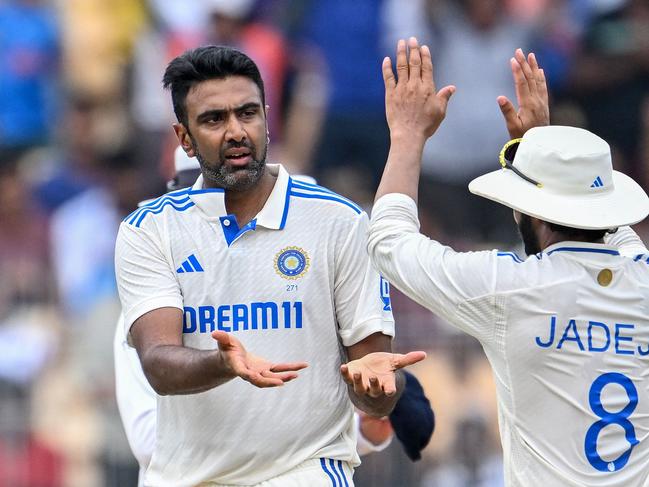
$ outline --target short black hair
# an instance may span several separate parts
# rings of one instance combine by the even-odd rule
[[[188,128],[188,121],[185,101],[188,93],[192,86],[203,81],[214,79],[223,79],[230,76],[242,76],[251,79],[259,88],[263,106],[265,106],[265,98],[264,85],[258,68],[252,59],[242,52],[230,47],[210,45],[189,50],[174,59],[168,64],[163,77],[163,87],[171,91],[173,107],[177,120]]]
[[[563,226],[558,224],[548,222],[550,229],[554,232],[560,232],[569,240],[581,241],[594,243],[602,240],[607,233],[615,233],[616,229],[603,230],[581,229]]]

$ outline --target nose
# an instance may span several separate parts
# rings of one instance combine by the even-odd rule
[[[236,114],[232,114],[228,119],[225,136],[226,140],[230,140],[240,142],[245,139],[246,135],[243,125],[239,119]]]

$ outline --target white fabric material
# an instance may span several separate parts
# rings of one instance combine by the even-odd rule
[[[156,394],[148,382],[143,372],[136,350],[127,344],[123,316],[120,315],[116,328],[113,346],[115,367],[115,387],[117,404],[122,422],[130,447],[140,467],[138,487],[142,487],[144,473],[150,461],[154,449],[156,432]]]
[[[158,397],[158,426],[156,446],[146,477],[146,485],[165,486],[193,485],[208,481],[226,484],[255,484],[278,475],[311,458],[330,458],[358,465],[352,406],[338,368],[345,359],[343,346],[350,346],[374,333],[395,334],[386,285],[370,264],[364,247],[369,218],[352,203],[320,187],[292,181],[281,166],[269,165],[268,169],[278,176],[273,192],[255,220],[238,232],[235,217],[226,214],[223,191],[202,189],[201,176],[192,189],[173,192],[129,215],[120,227],[116,249],[116,270],[126,329],[141,315],[156,308],[169,306],[185,310],[184,345],[199,349],[214,349],[216,345],[209,332],[214,328],[235,333],[250,352],[278,362],[307,361],[309,366],[298,379],[278,389],[258,389],[238,379],[201,394]]]
[[[138,487],[143,487],[144,474],[150,462],[155,445],[156,429],[156,399],[157,395],[148,382],[143,372],[136,350],[127,344],[124,325],[124,319],[121,314],[116,326],[113,346],[114,352],[116,399],[122,422],[130,447],[140,467],[138,482]],[[373,444],[361,434],[359,414],[354,412],[354,423],[357,434],[357,451],[360,457],[370,453],[382,451],[391,444],[393,435],[379,445]],[[316,469],[318,478],[322,478],[322,469]],[[351,487],[351,474],[346,478]],[[330,472],[332,466],[328,465]]]
[[[310,459],[293,468],[287,472],[265,481],[249,486],[252,487],[354,487],[353,476],[354,469],[348,463],[329,459]],[[210,484],[201,484],[201,487],[240,487],[240,485],[229,485],[208,483]]]
[[[524,260],[510,252],[489,251],[458,253],[420,234],[415,201],[404,195],[388,194],[375,203],[369,235],[369,253],[374,264],[400,291],[481,341],[494,372],[507,485],[517,487],[580,486],[584,487],[623,486],[648,486],[649,440],[649,334],[649,258],[624,258],[611,246],[578,242],[560,242]],[[601,270],[610,269],[612,279],[607,287],[597,283]],[[630,451],[627,464],[617,459]]]
[[[580,128],[557,126],[534,127],[526,132],[517,150],[514,165],[521,173],[542,185],[538,186],[526,180],[512,170],[504,168],[476,178],[469,185],[469,190],[473,193],[492,200],[531,216],[550,222],[570,227],[588,229],[607,229],[634,224],[644,219],[649,213],[649,198],[635,181],[622,173],[613,171],[609,146],[604,140],[592,133]]]
[[[623,256],[635,258],[637,255],[649,253],[644,243],[630,227],[626,226],[624,227],[620,227],[617,232],[605,236],[604,240],[606,244],[616,247]]]

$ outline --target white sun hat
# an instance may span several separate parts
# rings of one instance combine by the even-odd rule
[[[562,126],[546,126],[533,128],[526,132],[523,138],[512,141],[504,147],[501,156],[502,169],[480,176],[469,183],[469,190],[473,193],[545,221],[573,228],[588,229],[610,229],[639,222],[649,214],[649,197],[634,180],[622,173],[612,169],[610,147],[603,139],[584,129]],[[508,150],[514,142],[519,142],[513,161],[507,157]]]

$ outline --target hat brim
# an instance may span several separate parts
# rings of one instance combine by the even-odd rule
[[[635,224],[644,219],[649,213],[649,197],[633,179],[617,171],[613,171],[614,190],[584,195],[569,195],[559,194],[542,187],[540,188],[520,177],[509,169],[501,169],[478,177],[469,183],[469,189],[472,193],[502,204],[513,209],[545,221],[573,228],[588,229],[606,229]]]

